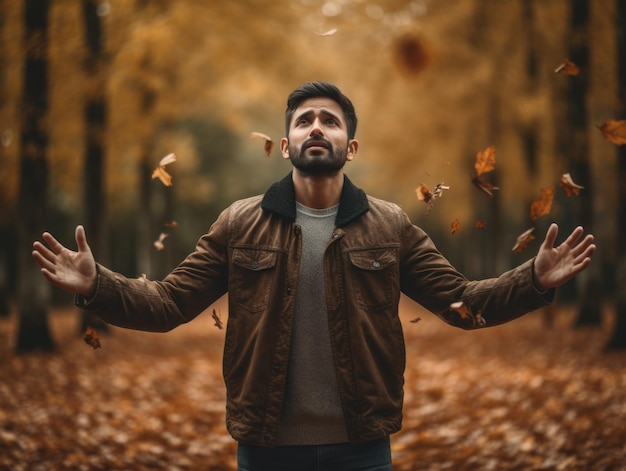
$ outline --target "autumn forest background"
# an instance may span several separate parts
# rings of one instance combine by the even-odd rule
[[[0,0],[0,413],[0,469],[229,469],[233,469],[234,446],[223,428],[223,388],[220,375],[222,331],[215,326],[210,314],[215,307],[227,323],[227,310],[223,299],[190,325],[161,336],[107,328],[73,308],[71,296],[49,287],[31,257],[31,244],[45,229],[73,248],[75,225],[84,223],[96,260],[131,277],[161,278],[187,254],[223,208],[236,199],[260,193],[290,170],[276,146],[267,157],[263,141],[249,136],[261,132],[277,143],[284,134],[283,112],[288,93],[303,82],[322,79],[336,83],[354,102],[359,119],[359,154],[345,169],[353,181],[372,195],[397,202],[461,271],[471,278],[495,276],[534,255],[551,221],[559,223],[561,238],[579,224],[595,235],[598,249],[590,269],[560,289],[555,305],[509,325],[474,333],[456,332],[404,298],[401,307],[408,343],[406,423],[393,448],[399,469],[626,469],[626,437],[626,238],[626,0],[245,0],[226,2],[179,0]],[[493,146],[496,165],[479,177],[497,188],[491,197],[474,184],[476,156]],[[162,158],[174,152],[176,160],[165,167],[173,179],[170,187],[152,175]],[[104,346],[94,351],[81,342],[86,326],[96,327]],[[546,188],[554,191],[544,215],[532,216],[530,208]],[[433,191],[439,183],[448,187],[428,205],[418,197],[420,184]],[[523,250],[513,250],[519,235],[532,228],[534,237]],[[572,195],[559,183],[565,173],[582,189]]]

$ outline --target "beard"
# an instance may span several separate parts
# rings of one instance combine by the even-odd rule
[[[335,149],[329,141],[319,137],[307,139],[299,148],[290,144],[288,145],[289,157],[292,164],[303,176],[312,177],[326,177],[336,175],[344,166],[347,160],[347,145],[345,149]],[[320,152],[316,151],[307,153],[308,149],[306,147],[310,141],[321,141],[325,142],[326,146],[325,150]]]

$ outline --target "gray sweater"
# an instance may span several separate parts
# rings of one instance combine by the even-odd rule
[[[325,293],[323,266],[323,255],[335,225],[335,219],[338,207],[319,210],[308,208],[298,204],[296,222],[301,226],[303,239],[302,248],[302,255],[296,292],[296,308],[292,336],[292,343],[284,407],[282,412],[277,445],[310,445],[347,442],[348,438],[339,396],[335,369],[332,358]]]

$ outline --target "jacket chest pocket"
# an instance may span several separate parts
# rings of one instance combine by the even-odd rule
[[[397,280],[397,258],[395,249],[369,249],[348,253],[350,264],[350,277],[355,300],[359,307],[369,310],[382,310],[391,307],[393,300],[393,288],[394,280]]]
[[[229,289],[229,296],[233,296],[238,306],[250,312],[258,312],[267,309],[275,276],[278,254],[274,251],[258,249],[234,248],[232,258],[231,289]]]

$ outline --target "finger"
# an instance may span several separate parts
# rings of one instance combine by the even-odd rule
[[[38,241],[33,242],[33,256],[35,256],[35,253],[49,261],[52,262],[55,260],[56,256],[50,249],[43,244]]]
[[[65,247],[53,236],[48,232],[44,232],[43,234],[43,238],[46,243],[53,253],[57,254],[61,252]]]
[[[87,252],[91,250],[87,242],[84,226],[78,224],[75,231],[75,238],[77,246],[79,252]]]
[[[593,235],[589,234],[571,250],[574,257],[578,257],[581,254],[586,252],[589,248],[589,247],[593,245],[594,237]],[[594,249],[595,251],[595,247],[594,245]]]
[[[577,226],[563,243],[568,245],[568,246],[572,248],[576,246],[577,241],[579,240],[582,235],[584,230],[582,226]]]
[[[54,273],[55,271],[55,264],[50,260],[45,257],[42,253],[37,251],[33,251],[32,253],[33,257],[38,264],[39,264],[43,271],[44,269],[50,272]]]
[[[553,248],[558,234],[558,227],[556,223],[552,223],[549,227],[544,240],[543,244],[544,246],[549,248]]]

